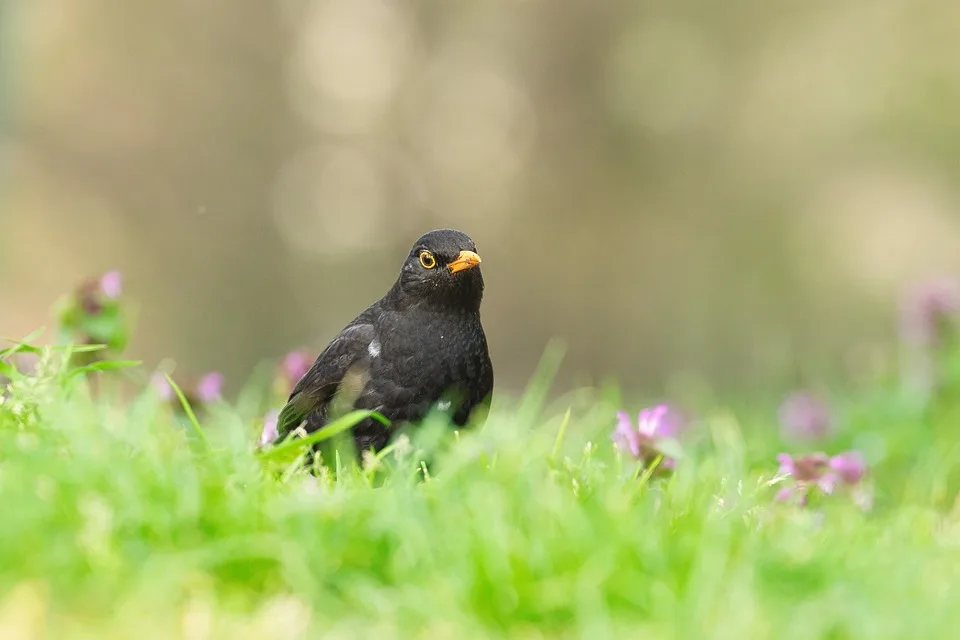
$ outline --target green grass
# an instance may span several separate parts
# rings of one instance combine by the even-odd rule
[[[16,380],[0,411],[0,638],[254,638],[779,638],[955,638],[960,618],[960,520],[953,507],[956,485],[955,411],[948,402],[932,409],[881,386],[848,397],[841,431],[828,450],[866,442],[877,492],[876,508],[864,514],[840,498],[807,510],[772,504],[777,442],[772,411],[704,407],[683,461],[670,479],[636,477],[635,466],[615,452],[609,438],[619,398],[612,391],[580,390],[547,403],[547,383],[539,378],[521,399],[498,398],[484,427],[454,435],[437,419],[407,446],[395,448],[375,468],[355,469],[342,460],[340,473],[315,478],[256,451],[259,391],[248,390],[237,404],[214,406],[197,416],[205,437],[200,439],[186,418],[148,392],[120,398],[131,387],[117,374],[69,375],[48,352],[38,375]],[[420,462],[426,456],[432,461],[426,475]]]

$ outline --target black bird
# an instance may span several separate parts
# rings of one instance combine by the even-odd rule
[[[381,450],[389,441],[392,429],[402,423],[417,423],[433,406],[450,414],[455,425],[464,427],[475,408],[489,402],[495,379],[479,314],[484,285],[475,244],[469,236],[454,229],[431,230],[416,241],[405,260],[397,280],[386,294],[356,317],[329,344],[295,386],[278,419],[279,440],[302,425],[305,432],[312,433],[346,410],[359,409],[375,410],[391,421],[391,429],[371,418],[354,426],[352,434],[358,454],[367,449]]]

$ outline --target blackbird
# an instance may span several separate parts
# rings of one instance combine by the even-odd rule
[[[349,323],[324,349],[307,373],[296,384],[278,418],[278,439],[301,426],[306,433],[314,432],[342,413],[355,409],[375,410],[391,421],[391,429],[374,419],[366,419],[353,427],[352,434],[357,453],[371,449],[378,451],[389,442],[392,427],[421,420],[433,408],[447,412],[458,427],[466,425],[474,409],[489,402],[495,378],[479,313],[484,287],[476,245],[467,234],[449,228],[424,233],[414,244],[403,263],[398,278],[388,292]]]

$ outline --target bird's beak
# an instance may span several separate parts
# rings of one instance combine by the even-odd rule
[[[481,258],[477,253],[465,250],[459,253],[458,257],[447,265],[452,274],[462,271],[471,269],[481,263]]]

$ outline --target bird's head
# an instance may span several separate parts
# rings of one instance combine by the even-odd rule
[[[434,306],[473,309],[479,309],[483,293],[484,284],[479,265],[480,259],[474,241],[464,233],[451,229],[440,229],[426,233],[415,242],[403,265],[397,284],[400,293],[407,300],[416,303],[424,303]]]

